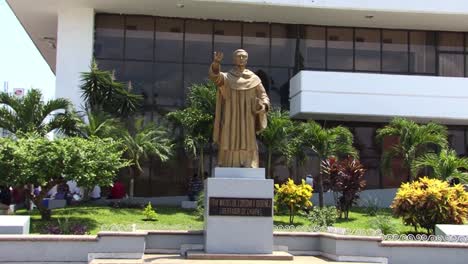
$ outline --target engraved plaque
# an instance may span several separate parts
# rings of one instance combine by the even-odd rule
[[[209,204],[209,216],[238,216],[261,217],[272,217],[272,199],[256,198],[232,198],[210,197]]]

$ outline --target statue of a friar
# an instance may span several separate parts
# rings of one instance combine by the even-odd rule
[[[209,77],[218,87],[217,94],[215,120],[213,134],[214,141],[218,146],[218,167],[237,167],[258,168],[259,164],[258,149],[256,139],[256,135],[266,128],[267,124],[267,117],[266,115],[270,108],[270,101],[259,77],[254,73],[246,68],[248,57],[248,53],[242,49],[237,49],[233,54],[234,68],[228,72],[220,72],[220,64],[223,58],[223,53],[219,52],[214,52],[214,59],[209,70]]]

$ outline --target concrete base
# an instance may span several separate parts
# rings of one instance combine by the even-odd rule
[[[441,224],[437,224],[435,228],[435,235],[444,236],[464,237],[468,237],[468,225],[459,225]]]
[[[0,234],[23,234],[21,235],[29,234],[30,224],[30,216],[0,216]]]
[[[265,169],[263,168],[233,168],[216,167],[214,170],[213,174],[212,174],[214,178],[224,178],[245,179],[259,179],[264,180],[265,178]]]
[[[254,198],[273,199],[273,180],[265,180],[263,177],[265,169],[236,168],[216,168],[215,172],[222,175],[226,175],[235,171],[239,178],[219,177],[210,178],[205,181],[205,188],[206,192],[205,197],[205,249],[206,253],[221,254],[271,254],[273,251],[273,213],[269,216],[231,216],[209,215],[209,201],[211,197],[224,198]]]
[[[275,260],[279,260],[290,261],[294,259],[294,256],[286,252],[272,252],[272,254],[212,254],[206,253],[202,251],[188,251],[186,255],[186,259],[209,260]]]

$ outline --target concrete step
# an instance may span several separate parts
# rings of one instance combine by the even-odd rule
[[[203,251],[187,251],[186,255],[187,259],[210,260],[282,260],[289,261],[294,259],[294,256],[287,252],[281,251],[276,251],[271,254],[220,254],[206,253]]]
[[[95,259],[88,263],[91,264],[145,264],[144,259]]]

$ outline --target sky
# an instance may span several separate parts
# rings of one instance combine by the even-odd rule
[[[42,90],[45,100],[54,98],[55,88],[55,76],[46,62],[14,14],[9,7],[5,0],[0,0],[0,91],[3,92],[5,81],[9,82],[9,91],[12,92],[14,88],[26,88],[24,89],[36,88]]]

